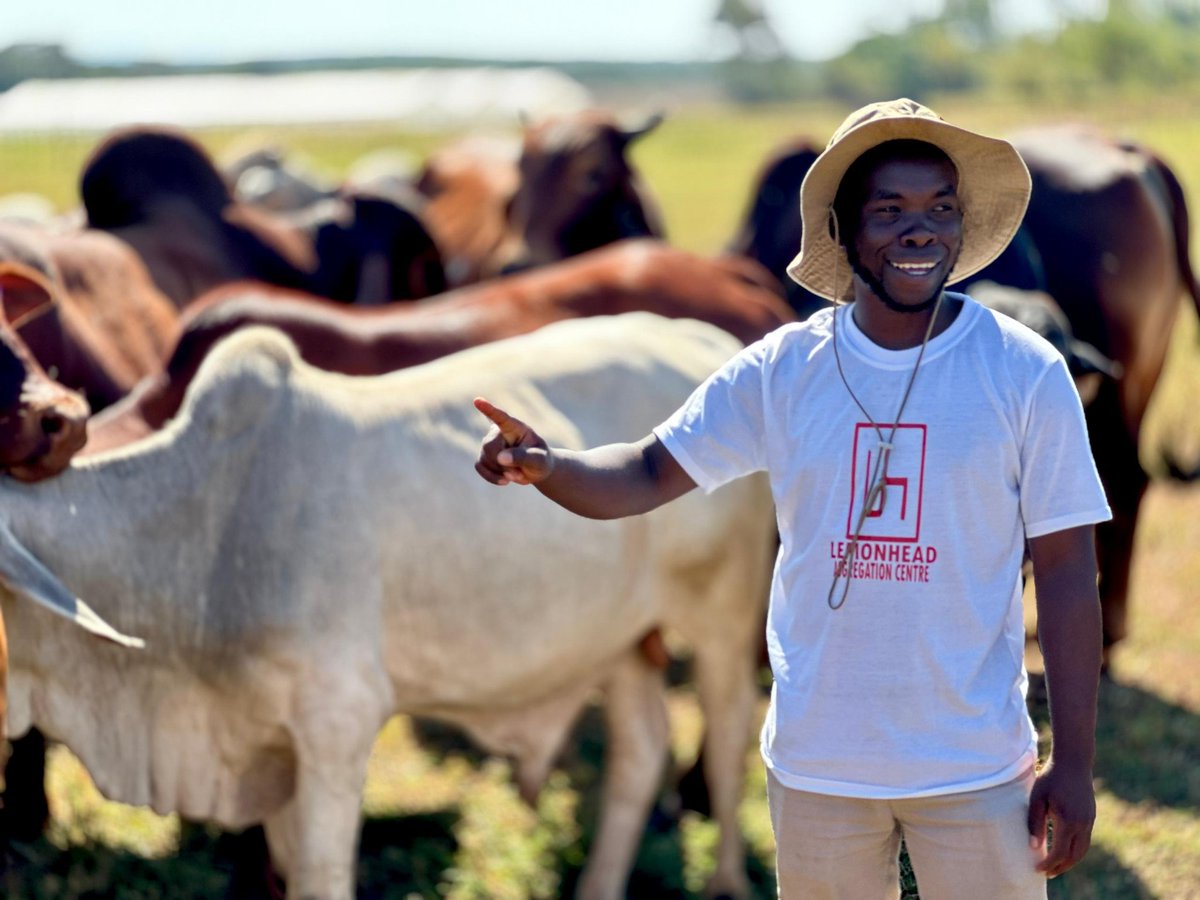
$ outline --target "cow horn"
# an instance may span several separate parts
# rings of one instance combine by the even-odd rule
[[[1123,367],[1120,363],[1110,359],[1102,353],[1093,345],[1077,338],[1069,338],[1069,349],[1076,362],[1076,366],[1080,372],[1085,373],[1094,372],[1113,379],[1120,379],[1123,374]]]
[[[643,117],[637,124],[627,126],[622,128],[622,132],[627,142],[630,142],[638,138],[643,136],[658,127],[665,120],[665,114],[661,111],[655,111]]]

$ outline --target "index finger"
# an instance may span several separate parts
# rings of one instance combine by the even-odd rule
[[[1041,871],[1048,877],[1055,877],[1067,871],[1082,859],[1090,842],[1088,832],[1068,827],[1057,821],[1049,853],[1037,867]]]
[[[527,429],[523,423],[511,416],[506,412],[482,397],[476,397],[473,402],[474,406],[478,410],[497,426],[505,440],[514,442],[520,440]]]

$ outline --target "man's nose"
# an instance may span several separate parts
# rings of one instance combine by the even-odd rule
[[[901,242],[906,246],[924,247],[936,241],[936,233],[924,217],[920,217],[911,223],[901,236]]]

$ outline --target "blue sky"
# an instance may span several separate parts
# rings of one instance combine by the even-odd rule
[[[0,5],[0,47],[17,42],[59,42],[84,61],[220,62],[251,58],[291,58],[318,55],[430,54],[484,58],[682,60],[719,56],[723,43],[709,25],[717,0],[355,0],[198,0],[173,4],[157,0],[5,0]],[[943,0],[762,0],[788,51],[801,58],[820,59],[839,54],[862,35],[901,28],[912,16],[938,13]],[[1021,31],[1049,28],[1055,23],[1055,8],[1088,14],[1103,8],[1104,0],[992,0],[1005,27]]]

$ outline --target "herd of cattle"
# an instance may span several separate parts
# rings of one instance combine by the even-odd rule
[[[767,487],[756,477],[621,523],[578,520],[528,492],[490,490],[470,465],[484,426],[469,401],[478,393],[531,418],[554,444],[584,446],[643,435],[740,346],[825,304],[787,281],[783,270],[800,243],[799,185],[818,151],[805,140],[790,142],[767,160],[725,252],[705,258],[666,244],[658,210],[626,152],[658,119],[627,127],[605,112],[529,124],[519,149],[467,139],[433,154],[418,172],[323,190],[302,183],[271,153],[221,169],[190,136],[167,128],[123,128],[97,145],[79,177],[82,209],[52,223],[0,219],[0,468],[0,599],[8,629],[7,734],[38,729],[74,750],[107,797],[234,828],[263,822],[273,865],[296,897],[352,897],[361,790],[375,733],[396,712],[456,722],[490,750],[509,755],[523,796],[536,794],[583,704],[602,691],[608,731],[603,812],[578,891],[582,897],[620,897],[667,757],[660,632],[675,633],[689,649],[703,715],[705,776],[720,839],[711,892],[749,894],[736,812],[755,705],[755,672],[775,534]],[[1083,128],[1045,127],[1012,136],[1034,175],[1033,199],[1018,239],[967,291],[1045,334],[1065,353],[1085,399],[1094,452],[1116,518],[1097,530],[1106,649],[1124,637],[1132,539],[1147,478],[1138,460],[1138,435],[1183,297],[1200,298],[1188,257],[1189,221],[1179,181],[1154,153]],[[38,744],[16,740],[5,810],[13,834],[37,832],[46,818]]]

